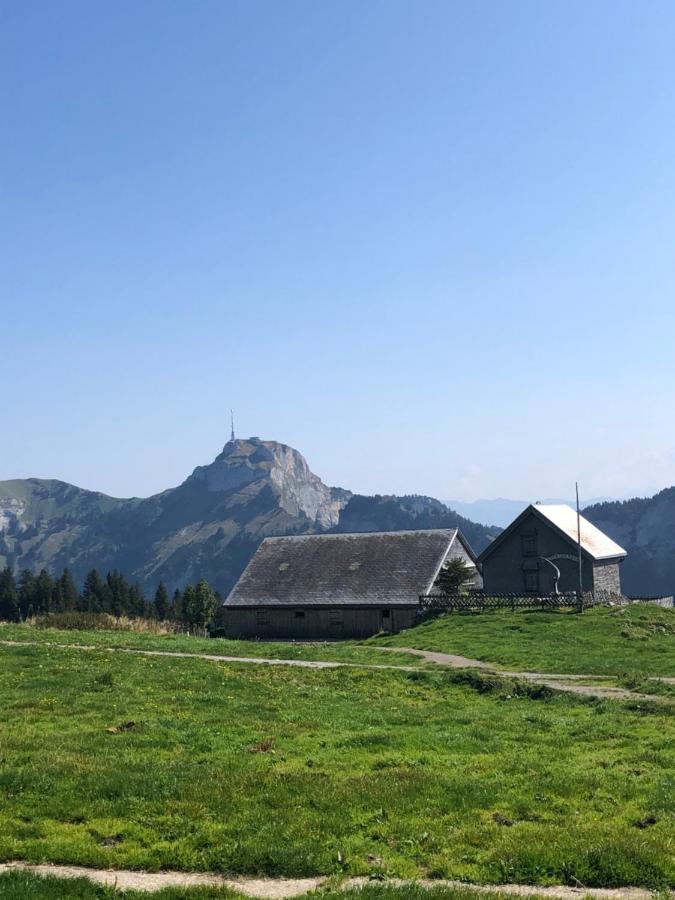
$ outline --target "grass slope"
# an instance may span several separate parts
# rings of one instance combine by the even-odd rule
[[[476,881],[660,886],[675,884],[673,805],[675,750],[672,713],[666,708],[590,701],[542,692],[517,697],[505,682],[460,683],[463,673],[284,669],[45,647],[0,647],[0,858],[126,868],[171,868],[288,876],[353,874],[445,877]]]
[[[393,636],[373,638],[370,642],[372,646],[410,647],[459,654],[522,671],[536,671],[574,674],[621,675],[628,672],[662,676],[675,676],[675,610],[651,606],[634,606],[617,608],[597,607],[582,614],[553,612],[499,611],[467,615],[445,615]]]
[[[151,633],[117,630],[98,630],[84,631],[37,627],[30,624],[19,624],[0,622],[0,640],[10,640],[65,644],[76,644],[104,648],[155,650],[229,656],[264,658],[318,660],[387,665],[411,665],[417,667],[422,664],[421,660],[405,653],[378,652],[376,647],[345,641],[332,643],[320,642],[306,644],[202,638],[183,634],[156,635]]]

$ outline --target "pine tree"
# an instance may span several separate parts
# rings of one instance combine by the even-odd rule
[[[65,607],[64,604],[63,593],[61,580],[60,578],[53,581],[50,603],[50,611],[57,613],[63,612]]]
[[[183,624],[184,622],[184,611],[183,596],[180,590],[176,588],[173,595],[170,613],[170,616],[173,621]]]
[[[80,611],[93,612],[103,612],[103,586],[97,569],[92,569],[86,577],[83,588],[82,594],[79,601],[79,605]]]
[[[73,610],[77,607],[79,598],[77,589],[71,573],[69,569],[65,568],[59,580],[60,584],[62,600],[62,609],[68,611]]]
[[[19,577],[18,600],[21,618],[23,619],[27,618],[30,610],[34,610],[35,606],[34,599],[36,579],[30,571],[26,569],[21,572]]]
[[[205,579],[201,579],[196,587],[192,586],[186,587],[183,597],[184,609],[184,618],[190,628],[206,628],[213,617],[217,603],[216,595]]]
[[[197,624],[201,627],[205,628],[209,625],[213,618],[216,610],[218,601],[215,593],[206,580],[201,578],[196,587],[197,605],[199,620]]]
[[[196,598],[196,592],[194,586],[188,584],[183,591],[182,604],[182,619],[184,624],[191,628],[195,626],[197,613]]]
[[[20,619],[19,599],[13,572],[11,568],[7,565],[0,573],[0,620],[17,621]]]
[[[457,557],[449,560],[444,564],[439,573],[436,580],[435,585],[442,593],[448,595],[460,593],[472,582],[475,576],[475,571],[468,567],[462,558]]]
[[[48,614],[51,610],[51,606],[52,594],[54,585],[48,572],[44,569],[42,569],[34,582],[34,588],[33,592],[32,603],[35,613],[39,615],[44,614]]]
[[[130,586],[122,574],[118,570],[114,570],[107,573],[105,585],[103,592],[102,601],[103,611],[119,617],[125,615],[134,614],[131,608],[132,604],[130,593]]]
[[[136,584],[129,587],[129,608],[128,615],[143,618],[146,604],[145,598],[138,585]]]
[[[169,597],[166,587],[161,580],[154,595],[154,611],[156,618],[162,621],[166,620],[169,615]]]

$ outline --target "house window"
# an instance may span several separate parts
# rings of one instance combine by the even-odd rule
[[[296,619],[303,619],[305,616],[305,611],[303,610],[295,610],[295,611],[294,615]]]
[[[539,590],[539,574],[537,570],[533,570],[524,572],[525,591],[529,593],[537,593]]]
[[[536,532],[529,532],[521,535],[522,557],[536,557],[538,553],[537,535]]]

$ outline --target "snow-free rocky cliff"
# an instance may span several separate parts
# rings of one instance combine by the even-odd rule
[[[228,592],[264,536],[330,531],[360,531],[459,526],[478,552],[497,531],[465,520],[437,501],[423,497],[365,497],[325,485],[297,450],[278,442],[252,438],[229,442],[211,464],[198,467],[181,485],[148,498],[117,499],[58,481],[33,479],[0,482],[0,567],[8,564],[16,570],[45,568],[53,574],[68,566],[80,583],[92,567],[104,572],[117,568],[147,591],[152,591],[161,579],[172,589],[205,576],[223,595]]]

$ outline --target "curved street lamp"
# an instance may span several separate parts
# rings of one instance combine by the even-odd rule
[[[541,560],[547,563],[551,566],[554,571],[554,576],[553,595],[557,595],[560,593],[558,587],[559,582],[561,575],[559,568],[549,559],[542,556],[538,556],[537,559]]]

